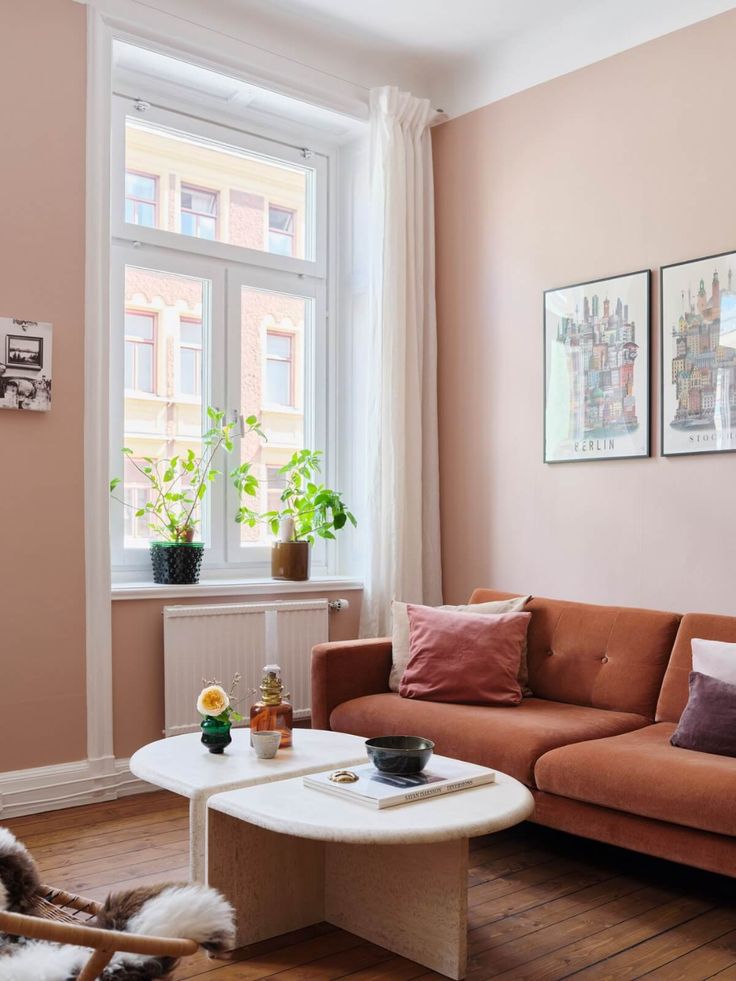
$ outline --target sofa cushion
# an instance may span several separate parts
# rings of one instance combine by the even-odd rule
[[[518,678],[522,648],[525,643],[530,614],[521,612],[477,616],[410,604],[407,608],[410,624],[411,657],[402,676],[399,691],[402,697],[450,703],[499,705],[517,705],[523,697]]]
[[[535,597],[524,608],[533,614],[528,634],[529,687],[539,698],[646,716],[653,721],[658,696],[680,619],[678,614],[622,607],[590,605]],[[505,593],[479,589],[472,594],[471,602],[482,602],[507,597]]]
[[[682,618],[662,687],[657,706],[656,720],[664,722],[678,722],[688,700],[689,694],[689,676],[692,669],[692,639],[697,638],[732,643],[736,643],[736,617],[692,613],[688,613]]]
[[[701,752],[736,758],[736,685],[729,684],[715,677],[693,671],[690,676],[690,696],[671,741],[673,746]]]
[[[552,750],[539,759],[535,768],[535,780],[539,789],[556,795],[720,834],[736,835],[736,759],[676,748],[669,743],[676,727],[673,723],[660,723],[615,737],[577,743]]]
[[[598,738],[628,731],[647,724],[647,720],[639,715],[606,711],[580,706],[551,702],[530,697],[514,707],[472,706],[403,699],[397,693],[363,696],[340,704],[331,712],[330,725],[332,730],[366,736],[409,734],[424,736],[434,741],[439,754],[495,768],[531,785],[535,761],[550,749],[573,742]]]

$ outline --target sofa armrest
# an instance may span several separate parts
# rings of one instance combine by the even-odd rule
[[[336,706],[351,699],[366,695],[389,692],[388,684],[392,661],[392,646],[390,637],[378,639],[329,642],[315,646],[312,651],[311,671],[312,687],[312,729],[330,729],[330,714]]]

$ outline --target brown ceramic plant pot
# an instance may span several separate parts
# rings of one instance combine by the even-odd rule
[[[300,581],[308,580],[310,572],[310,561],[311,551],[309,543],[305,541],[277,541],[272,545],[271,562],[272,578],[281,580]]]

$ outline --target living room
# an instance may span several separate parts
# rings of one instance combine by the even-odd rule
[[[736,412],[736,258],[729,127],[736,5],[728,0],[379,0],[5,0],[0,6],[3,143],[0,290],[0,408],[4,557],[1,576],[0,981],[307,978],[736,978],[736,638],[728,523]]]

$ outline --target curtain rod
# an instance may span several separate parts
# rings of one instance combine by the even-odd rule
[[[169,16],[198,29],[204,29],[227,39],[246,44],[270,56],[283,59],[298,66],[360,89],[367,93],[371,91],[370,87],[328,71],[315,67],[290,56],[270,49],[254,43],[253,42],[183,16],[179,13],[173,13],[145,0],[129,0],[129,2],[134,3],[149,10]],[[73,0],[85,6],[96,6],[94,0]],[[433,111],[437,114],[444,114],[444,110],[436,107]]]

